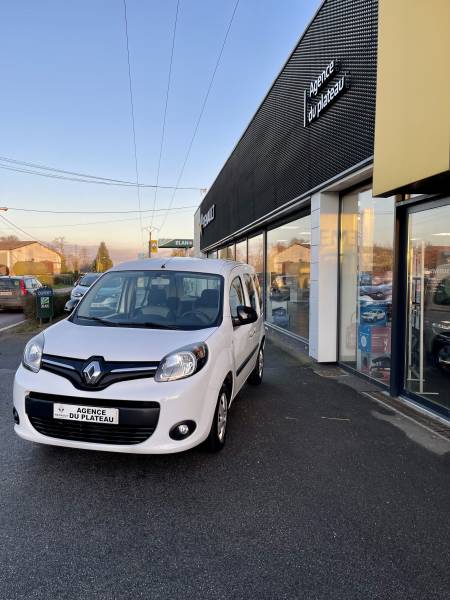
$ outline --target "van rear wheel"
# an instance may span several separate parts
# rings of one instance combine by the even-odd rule
[[[264,345],[262,344],[259,349],[256,364],[248,379],[248,382],[253,385],[259,385],[262,383],[264,366]]]

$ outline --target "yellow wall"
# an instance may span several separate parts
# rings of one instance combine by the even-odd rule
[[[53,262],[53,273],[58,275],[61,271],[61,256],[56,252],[38,243],[34,242],[34,243],[23,246],[10,251],[10,262],[9,266],[11,270],[16,262],[29,261],[39,262],[48,261]]]
[[[450,0],[379,0],[378,63],[374,169],[374,195],[386,195],[410,184],[449,170],[450,126]]]

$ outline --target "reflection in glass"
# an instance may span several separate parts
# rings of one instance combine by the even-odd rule
[[[207,258],[216,259],[217,259],[218,255],[218,254],[217,250],[212,251],[208,252],[207,257]]]
[[[226,259],[228,258],[228,254],[227,247],[225,247],[218,250],[218,258],[221,259]]]
[[[263,233],[255,236],[248,239],[248,257],[247,261],[249,265],[253,266],[256,272],[261,288],[265,287],[264,286],[264,242]]]
[[[269,322],[293,332],[307,339],[309,335],[309,300],[310,278],[310,235],[311,227],[309,215],[267,232],[267,306],[266,317]]]
[[[236,261],[246,263],[247,261],[247,242],[248,241],[244,240],[236,244],[235,249],[235,259]]]
[[[340,361],[365,374],[386,383],[390,381],[393,250],[394,218],[394,198],[374,199],[370,187],[349,193],[342,198],[340,223],[341,233],[340,262]]]
[[[235,248],[234,244],[232,244],[226,248],[226,258],[230,260],[235,260]]]
[[[411,214],[409,224],[408,259],[408,314],[406,372],[406,389],[436,402],[450,409],[450,206],[447,205]]]

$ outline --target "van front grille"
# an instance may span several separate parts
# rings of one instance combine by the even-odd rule
[[[44,418],[29,416],[30,421],[33,427],[41,434],[49,437],[73,441],[77,441],[106,444],[129,445],[142,443],[148,439],[154,433],[155,427],[144,427],[121,425],[113,425],[93,423],[80,423],[73,421],[61,420],[50,418]]]
[[[142,443],[148,439],[154,432],[158,424],[160,409],[159,403],[152,401],[133,401],[65,396],[34,392],[30,392],[25,401],[25,409],[30,422],[34,429],[43,435],[53,438],[66,440],[106,444],[129,445]],[[75,405],[118,408],[119,414],[119,424],[110,424],[83,422],[54,418],[54,402]]]

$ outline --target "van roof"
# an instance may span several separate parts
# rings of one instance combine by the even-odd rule
[[[111,271],[136,270],[159,270],[164,269],[172,271],[188,271],[206,273],[219,274],[223,275],[232,271],[236,267],[246,264],[230,260],[183,257],[167,257],[161,258],[143,259],[125,262],[112,267]]]

